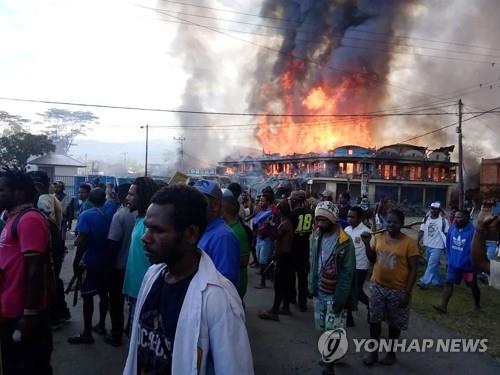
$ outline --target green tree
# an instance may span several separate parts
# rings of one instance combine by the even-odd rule
[[[13,134],[21,132],[24,130],[24,125],[30,122],[29,120],[22,117],[18,115],[12,115],[5,111],[0,110],[0,125],[5,125],[8,127],[3,130],[3,136],[7,136]]]
[[[67,154],[69,150],[74,144],[74,139],[79,135],[85,135],[87,130],[91,128],[93,124],[97,124],[98,117],[91,112],[87,111],[71,111],[63,109],[52,108],[38,115],[43,117],[44,122],[47,124],[45,134],[50,138],[56,147],[57,152]]]
[[[19,132],[9,135],[0,137],[0,163],[3,165],[16,165],[19,167],[25,167],[30,156],[38,156],[55,151],[55,146],[49,138],[45,135],[37,135],[25,132]]]

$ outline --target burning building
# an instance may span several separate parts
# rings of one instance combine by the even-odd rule
[[[348,190],[354,199],[366,194],[370,201],[374,202],[386,197],[394,201],[413,206],[426,206],[433,201],[439,201],[445,204],[449,203],[452,190],[456,183],[456,173],[457,163],[452,162],[450,155],[455,146],[445,147],[430,151],[423,147],[405,144],[394,144],[376,149],[353,145],[341,146],[324,153],[312,153],[283,155],[276,153],[255,157],[248,156],[239,160],[234,160],[229,157],[220,163],[229,176],[246,178],[265,175],[284,179],[301,177],[308,180],[311,191],[318,193],[328,188],[337,195]]]
[[[500,158],[493,159],[482,159],[480,169],[480,193],[487,197],[496,195],[500,194]]]
[[[385,35],[384,43],[391,44],[394,28],[405,23],[414,1],[404,2],[389,0],[326,0],[302,1],[264,0],[262,14],[277,16],[283,19],[279,28],[282,38],[278,58],[263,50],[259,56],[259,64],[254,73],[256,89],[249,96],[249,110],[261,112],[257,122],[256,137],[266,153],[279,153],[286,156],[295,153],[326,153],[333,148],[352,143],[365,147],[373,147],[373,139],[380,140],[382,122],[377,122],[375,118],[388,94],[390,66],[393,56],[387,48],[375,50],[367,47],[359,31]],[[373,114],[373,117],[358,114]]]

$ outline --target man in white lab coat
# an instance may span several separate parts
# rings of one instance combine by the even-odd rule
[[[233,284],[219,273],[208,255],[198,248],[197,244],[206,226],[207,220],[206,215],[207,203],[205,197],[193,188],[183,185],[175,185],[156,192],[146,214],[144,222],[147,229],[143,237],[146,253],[152,264],[145,276],[138,296],[128,356],[124,371],[124,375],[134,375],[138,373],[159,374],[228,374],[253,374],[252,357],[241,301]]]

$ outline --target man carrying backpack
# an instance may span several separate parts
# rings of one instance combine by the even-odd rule
[[[54,276],[56,284],[56,288],[53,302],[51,305],[51,322],[53,326],[61,322],[71,319],[71,313],[65,301],[64,285],[60,275],[64,259],[65,252],[65,248],[61,233],[63,212],[59,200],[54,196],[48,193],[50,184],[50,180],[47,174],[42,171],[35,171],[30,173],[35,185],[38,195],[36,199],[36,206],[40,211],[44,213],[48,220],[50,239],[50,249],[53,265]]]
[[[425,247],[427,266],[425,273],[420,279],[417,285],[422,289],[424,289],[430,286],[440,286],[442,282],[440,271],[440,257],[446,246],[446,233],[448,232],[449,226],[448,220],[446,219],[441,211],[441,207],[439,202],[433,202],[430,207],[430,214],[424,218],[424,221],[421,225],[418,240],[419,244],[423,237],[423,246]]]
[[[37,195],[34,183],[30,176],[22,170],[5,168],[0,173],[0,210],[8,210],[8,216],[6,225],[0,236],[0,334],[3,375],[53,374],[50,362],[52,348],[52,335],[49,322],[48,301],[50,277],[52,278],[49,249],[49,233],[48,222],[41,212],[34,209],[33,205]]]

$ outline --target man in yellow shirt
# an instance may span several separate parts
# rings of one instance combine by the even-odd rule
[[[362,239],[365,244],[367,257],[374,265],[370,288],[369,314],[370,330],[370,338],[379,341],[381,336],[381,322],[385,320],[389,327],[389,339],[395,340],[399,338],[401,330],[407,330],[410,310],[409,305],[411,293],[415,283],[417,271],[417,263],[419,252],[416,240],[400,232],[404,222],[404,214],[399,210],[389,210],[387,217],[387,230],[376,235],[372,247],[370,243],[371,234],[367,232],[362,233]],[[393,365],[396,360],[395,352],[391,350],[381,362],[385,365]],[[377,351],[371,353],[363,361],[365,365],[371,366],[378,361]]]

